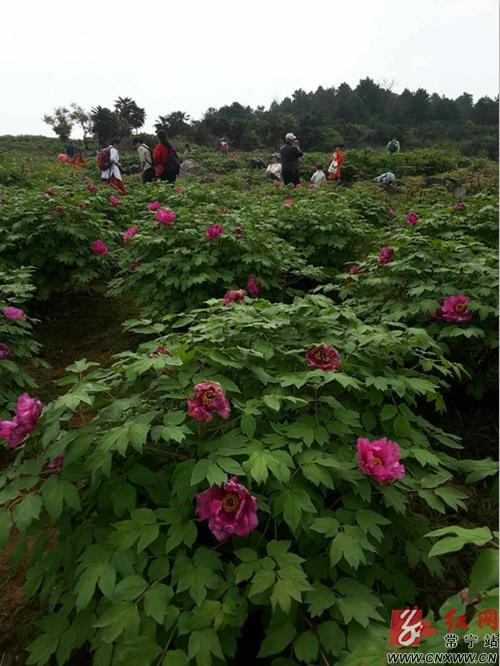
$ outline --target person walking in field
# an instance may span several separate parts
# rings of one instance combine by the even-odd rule
[[[303,156],[303,153],[300,149],[298,140],[294,134],[290,132],[285,135],[285,144],[281,147],[280,151],[282,166],[282,177],[285,185],[292,184],[296,186],[300,183],[299,162],[299,158]]]
[[[328,180],[340,180],[341,176],[341,169],[344,158],[343,151],[342,152],[343,144],[339,144],[335,147],[335,151],[332,155],[330,164],[328,170]]]
[[[323,165],[321,164],[317,164],[316,166],[316,170],[313,174],[310,180],[310,182],[316,187],[320,187],[321,183],[326,182],[326,176],[323,170]]]
[[[276,181],[281,182],[282,178],[282,165],[280,161],[280,155],[277,153],[273,153],[271,157],[271,161],[268,165],[265,172],[266,177],[272,180]]]
[[[176,150],[172,144],[168,141],[166,131],[159,129],[157,135],[159,142],[153,150],[153,162],[155,169],[155,173],[156,177],[163,181],[174,183],[180,171],[180,163]]]
[[[107,183],[114,188],[119,190],[122,194],[126,194],[126,190],[122,179],[120,159],[118,148],[120,144],[120,138],[116,138],[111,140],[110,146],[99,151],[97,157],[97,161],[101,174],[101,180]]]
[[[150,147],[139,139],[135,137],[133,144],[138,154],[141,172],[142,181],[145,183],[154,181],[155,177],[155,170],[153,162],[153,153]]]
[[[227,155],[229,152],[229,142],[227,138],[228,137],[224,137],[220,140],[219,144],[219,148],[221,153]]]
[[[386,147],[386,151],[392,154],[396,154],[400,152],[400,143],[396,138],[392,138],[387,144]]]

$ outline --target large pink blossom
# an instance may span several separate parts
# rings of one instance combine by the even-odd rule
[[[96,192],[97,191],[97,187],[95,184],[91,183],[88,183],[86,187],[87,191],[92,194]]]
[[[238,483],[237,477],[232,477],[229,481],[219,486],[214,486],[196,496],[197,506],[196,512],[199,519],[208,521],[208,527],[218,541],[222,541],[233,535],[240,536],[247,536],[258,526],[257,509],[257,501],[244,486]]]
[[[139,226],[137,225],[133,225],[126,230],[123,235],[123,242],[126,244],[132,237],[136,235],[136,234],[139,230]]]
[[[29,394],[25,393],[18,397],[15,409],[15,414],[12,420],[8,420],[0,421],[0,439],[6,440],[9,448],[16,448],[36,426],[37,422],[42,410],[42,404],[39,399],[31,397]]]
[[[4,343],[0,343],[0,360],[7,359],[10,355],[10,351],[9,347],[5,344]]]
[[[205,236],[205,240],[212,240],[216,238],[224,232],[224,228],[222,225],[218,224],[214,224],[210,226],[206,229]]]
[[[458,294],[442,299],[441,306],[436,313],[436,317],[445,321],[460,323],[465,323],[471,320],[473,314],[468,309],[468,304],[471,298],[462,294]]]
[[[68,155],[64,153],[60,153],[57,158],[60,163],[63,164],[68,162],[69,160],[69,159]]]
[[[420,220],[420,216],[411,210],[407,215],[406,220],[408,225],[412,226],[416,224]]]
[[[353,275],[359,274],[360,270],[358,266],[356,265],[352,265],[349,270],[349,274],[352,276]]]
[[[372,441],[366,438],[358,438],[357,443],[358,465],[362,472],[366,475],[375,477],[380,484],[387,484],[403,477],[405,473],[405,468],[400,462],[400,450],[398,444],[389,440],[385,437],[381,439]]]
[[[26,316],[25,312],[21,309],[10,306],[3,308],[2,312],[5,318],[10,321],[17,320],[25,320]]]
[[[378,261],[380,264],[384,264],[389,263],[392,259],[394,254],[394,250],[393,248],[388,246],[384,246],[381,250],[378,257]]]
[[[120,204],[120,198],[114,195],[110,195],[108,198],[109,203],[113,206],[117,208]]]
[[[161,224],[168,225],[172,225],[176,217],[176,213],[170,209],[166,208],[161,208],[157,210],[155,216],[155,220]]]
[[[308,349],[306,353],[306,361],[307,365],[325,370],[329,370],[336,371],[340,367],[341,363],[338,351],[332,347],[325,345],[320,345],[318,346],[314,346]]]
[[[47,196],[53,196],[54,194],[54,190],[52,188],[48,187],[44,190],[44,191]]]
[[[454,210],[457,211],[461,211],[465,210],[466,206],[464,202],[459,202],[454,205]]]
[[[183,190],[180,186],[176,186],[175,188],[175,192],[177,193],[181,193]]]
[[[242,303],[245,298],[246,292],[243,288],[238,290],[228,290],[224,297],[224,305],[227,306],[234,302],[237,303]]]
[[[147,205],[147,209],[150,211],[154,211],[158,210],[161,206],[161,204],[158,200],[154,200]]]
[[[15,410],[15,415],[24,426],[31,430],[35,427],[43,407],[42,402],[38,399],[31,396],[27,393],[22,393],[17,400]]]
[[[12,420],[6,420],[0,421],[0,439],[4,439],[7,443],[8,448],[12,449],[18,446],[25,438],[28,435],[29,431],[15,416]]]
[[[253,296],[258,296],[261,292],[261,286],[260,284],[254,275],[249,275],[247,278],[247,289],[249,293]]]
[[[99,255],[105,255],[109,253],[109,250],[106,244],[101,240],[96,240],[91,243],[91,248],[94,254]]]
[[[204,422],[210,422],[213,418],[212,412],[216,412],[221,418],[226,419],[229,417],[231,410],[230,404],[220,384],[214,381],[206,380],[194,386],[195,397],[187,401],[187,414],[197,421]]]
[[[295,203],[294,202],[292,198],[288,198],[284,200],[283,203],[284,206],[291,206]]]

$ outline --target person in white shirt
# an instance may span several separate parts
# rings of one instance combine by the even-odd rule
[[[387,185],[394,183],[396,179],[394,173],[390,172],[386,172],[373,179],[377,182],[382,184]]]
[[[118,149],[120,143],[120,139],[112,139],[110,146],[108,147],[109,151],[109,167],[101,171],[101,179],[117,189],[124,194],[126,194],[126,190],[122,180],[120,160]]]
[[[326,176],[323,170],[323,165],[321,164],[317,164],[316,166],[316,170],[313,174],[311,178],[311,182],[314,186],[318,187],[322,184],[321,183],[326,181]]]
[[[152,182],[155,178],[155,172],[151,148],[146,144],[140,141],[141,140],[137,138],[132,142],[137,151],[139,159],[142,179],[143,183]]]
[[[282,165],[280,161],[280,156],[275,152],[271,157],[271,163],[267,166],[266,170],[265,175],[269,178],[276,181],[282,181]]]

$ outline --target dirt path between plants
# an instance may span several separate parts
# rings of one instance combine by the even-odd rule
[[[32,373],[39,386],[36,394],[46,403],[53,399],[65,389],[56,385],[55,381],[66,374],[65,368],[77,359],[84,358],[104,364],[110,361],[113,355],[135,346],[138,338],[132,334],[124,334],[120,326],[123,321],[137,316],[136,307],[130,302],[106,298],[98,286],[89,291],[56,295],[46,302],[36,306],[30,314],[40,320],[34,331],[34,338],[43,345],[39,357],[50,364],[50,368],[33,368]],[[0,551],[0,666],[24,666],[26,657],[25,648],[33,639],[34,625],[38,616],[37,606],[25,598],[22,589],[26,571],[22,563],[17,571],[13,571],[10,562],[17,540],[15,535],[5,550]],[[5,449],[0,449],[0,467],[7,467],[14,455]]]

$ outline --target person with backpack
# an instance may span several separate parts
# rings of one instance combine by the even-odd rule
[[[156,177],[163,181],[174,183],[180,171],[180,162],[175,149],[171,143],[167,139],[166,131],[161,129],[157,131],[157,135],[159,142],[153,150],[153,160]]]
[[[299,169],[299,159],[303,154],[299,147],[298,140],[293,133],[290,132],[285,135],[285,144],[280,148],[280,152],[282,165],[282,177],[285,185],[292,184],[295,186],[299,184],[300,180]]]
[[[154,181],[155,177],[155,171],[153,159],[153,150],[139,139],[135,138],[133,141],[133,145],[138,154],[141,172],[142,181],[145,183]]]
[[[118,149],[120,144],[120,139],[116,138],[111,140],[111,142],[109,146],[100,150],[97,155],[97,163],[101,173],[101,180],[107,183],[113,187],[119,190],[122,194],[126,194],[126,190],[122,180],[120,160]]]
[[[400,152],[400,143],[396,138],[392,138],[387,144],[386,147],[386,151],[387,151],[392,154],[395,154]]]

